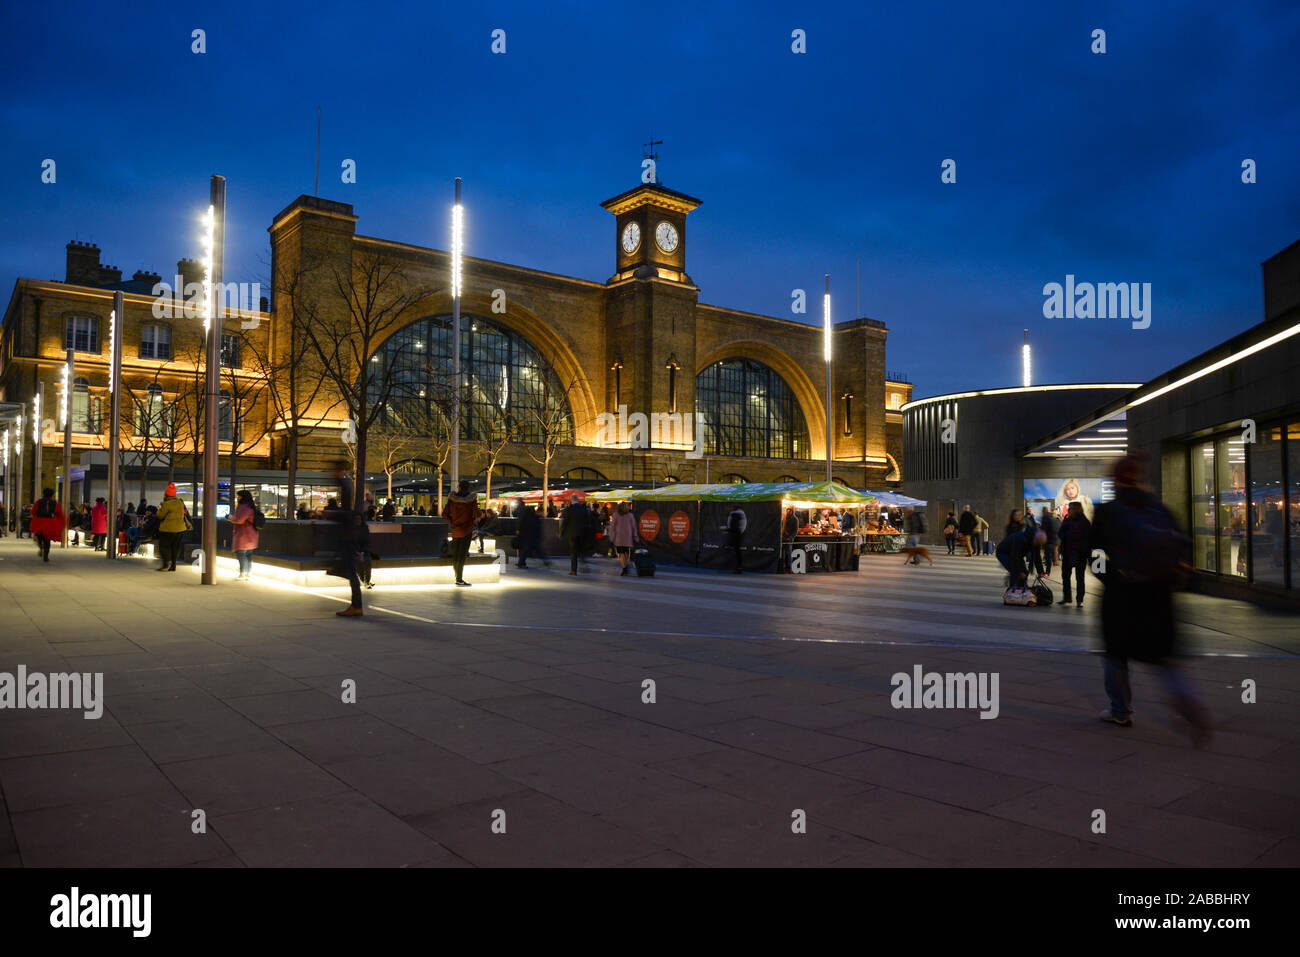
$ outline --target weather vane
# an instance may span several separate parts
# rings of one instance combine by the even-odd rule
[[[653,140],[653,132],[651,141],[642,145],[648,148],[649,152],[643,152],[643,158],[649,158],[657,164],[658,158],[657,152],[654,148],[659,145],[662,145],[663,140]]]

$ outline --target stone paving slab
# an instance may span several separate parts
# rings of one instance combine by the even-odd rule
[[[0,866],[1039,866],[1044,867],[1297,866],[1300,855],[1300,617],[1192,595],[1178,603],[1193,655],[1180,663],[1206,699],[1218,732],[1204,750],[1193,750],[1150,668],[1134,667],[1137,722],[1131,730],[1102,725],[1095,591],[1080,610],[1003,608],[992,563],[937,557],[934,570],[870,556],[856,575],[730,576],[668,567],[654,579],[618,578],[607,561],[575,579],[551,569],[509,574],[499,587],[370,590],[364,619],[338,620],[346,589],[307,592],[263,583],[200,585],[193,570],[151,575],[148,562],[108,562],[86,550],[58,550],[45,566],[27,543],[0,540],[0,671],[103,671],[106,709],[98,721],[70,711],[0,710]],[[981,721],[974,710],[893,708],[890,677],[920,664],[925,671],[998,673],[999,718]],[[1258,682],[1258,703],[1240,701],[1244,678]],[[190,831],[194,808],[208,812],[208,833]],[[1107,833],[1090,831],[1090,813],[1107,810]],[[356,704],[341,700],[346,680],[356,682]],[[494,811],[506,812],[506,833],[492,831]],[[655,703],[642,700],[645,679],[655,680]],[[806,833],[791,826],[796,811],[806,814]]]

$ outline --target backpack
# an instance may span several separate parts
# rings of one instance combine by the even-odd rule
[[[256,530],[260,530],[264,527],[266,520],[264,513],[259,509],[255,507],[252,522],[252,527]]]
[[[54,499],[42,499],[37,503],[33,513],[40,518],[55,518],[57,506]]]
[[[1147,507],[1136,507],[1115,502],[1106,540],[1106,551],[1116,573],[1129,583],[1173,584],[1178,578],[1187,540],[1166,508],[1157,503]]]

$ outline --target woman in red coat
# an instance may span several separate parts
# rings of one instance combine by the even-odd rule
[[[91,510],[91,532],[93,536],[94,551],[104,550],[107,534],[107,520],[108,512],[104,497],[96,498],[95,504]]]
[[[61,539],[65,524],[65,516],[59,504],[55,498],[53,489],[45,488],[39,501],[32,506],[31,532],[37,543],[44,562],[49,562],[50,543],[56,538]]]

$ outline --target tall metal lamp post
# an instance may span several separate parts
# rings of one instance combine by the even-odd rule
[[[224,313],[223,298],[220,294],[223,272],[225,201],[225,178],[219,175],[212,175],[210,182],[210,203],[205,220],[204,251],[205,278],[206,386],[202,528],[202,584],[215,584],[219,446],[218,441],[218,407],[220,396],[220,346]]]

